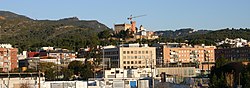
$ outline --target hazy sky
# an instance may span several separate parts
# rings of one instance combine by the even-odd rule
[[[83,20],[97,20],[101,22],[111,28],[113,28],[113,24],[118,23],[130,23],[127,19],[131,14],[135,16],[138,15],[142,15],[146,14],[146,16],[133,19],[137,21],[137,26],[142,25],[149,30],[162,30],[171,29],[173,30],[183,28],[206,29],[210,29],[231,28],[250,28],[250,0],[0,0],[0,10],[11,11],[19,14],[24,15],[34,19],[51,19],[55,20],[67,17],[71,17],[75,16]]]

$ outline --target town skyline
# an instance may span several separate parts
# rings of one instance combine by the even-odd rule
[[[96,20],[106,25],[110,28],[114,28],[114,24],[121,23],[130,23],[127,19],[130,15],[136,16],[146,14],[146,16],[139,18],[134,19],[137,23],[137,27],[140,25],[144,25],[145,28],[152,31],[165,30],[174,30],[184,28],[193,28],[198,30],[203,29],[213,30],[217,29],[228,28],[249,28],[250,13],[248,10],[250,6],[246,4],[250,2],[246,0],[234,1],[214,1],[216,0],[208,1],[199,1],[195,0],[183,1],[165,1],[163,0],[155,2],[156,1],[134,1],[128,0],[127,2],[115,1],[73,1],[75,2],[69,1],[14,1],[9,1],[1,0],[0,10],[6,11],[10,11],[19,14],[24,15],[33,19],[44,20],[48,19],[51,20],[56,20],[64,18],[73,17],[77,17],[82,20]]]

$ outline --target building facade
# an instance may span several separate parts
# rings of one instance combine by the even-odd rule
[[[125,24],[116,24],[114,25],[115,33],[118,33],[123,30],[126,31],[127,29],[131,30],[131,24],[127,24],[123,23]]]
[[[138,44],[125,44],[123,45],[118,47],[108,48],[104,49],[105,54],[104,55],[105,58],[110,58],[111,63],[111,67],[116,68],[123,68],[127,69],[140,68],[147,68],[154,67],[156,64],[156,51],[155,47],[148,47],[147,44],[142,45]]]
[[[157,74],[155,75],[159,75],[163,72],[164,72],[168,75],[176,76],[187,77],[195,77],[196,75],[196,71],[195,67],[169,67],[165,68],[157,68],[156,71],[157,69]]]
[[[216,61],[218,59],[224,58],[230,60],[250,60],[250,54],[249,50],[250,52],[250,47],[237,47],[233,48],[229,48],[217,49],[215,50],[215,54],[216,58],[215,56]]]
[[[0,71],[7,72],[15,69],[18,68],[18,60],[17,56],[18,50],[17,48],[13,48],[10,44],[1,44],[0,47]]]
[[[211,70],[211,67],[214,66],[215,60],[215,53],[214,51],[216,47],[214,46],[194,46],[194,47],[186,45],[174,46],[169,46],[165,45],[162,47],[163,52],[162,57],[163,57],[162,61],[164,66],[172,66],[179,67],[177,66],[190,67],[196,67],[198,71],[199,70],[203,70],[206,71]]]

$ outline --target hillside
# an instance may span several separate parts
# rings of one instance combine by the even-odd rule
[[[197,31],[193,29],[189,28],[184,28],[186,29],[181,29],[173,31],[173,30],[158,31],[156,31],[157,36],[158,35],[161,35],[162,37],[173,38],[186,36],[198,34],[205,34],[211,31],[207,30],[197,30]]]
[[[19,15],[11,12],[5,11],[0,11],[0,43],[10,43],[16,47],[20,48],[19,49],[23,50],[45,46],[53,46],[57,47],[70,48],[85,47],[91,44],[97,40],[98,40],[97,33],[104,30],[110,30],[108,27],[101,23],[95,20],[90,20],[88,21],[84,20],[80,20],[76,17],[66,18],[58,20],[34,20],[25,16]]]
[[[227,29],[211,30],[200,30],[194,31],[194,29],[182,29],[174,31],[170,30],[162,31],[157,31],[156,33],[161,35],[162,39],[163,38],[169,39],[165,41],[183,42],[188,42],[190,44],[202,44],[211,45],[215,45],[215,42],[221,41],[225,39],[225,38],[229,38],[233,39],[238,38],[242,38],[248,40],[250,40],[250,29],[246,28],[245,29],[239,28],[241,29],[237,29],[231,28],[233,29],[225,28]],[[185,41],[186,40],[188,41]]]

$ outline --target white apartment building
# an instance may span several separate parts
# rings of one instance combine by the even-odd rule
[[[233,46],[231,47],[243,47],[248,44],[247,40],[243,39],[244,38],[240,38],[232,39],[226,38],[225,40],[217,43],[216,42],[217,46],[224,44],[229,44]]]

